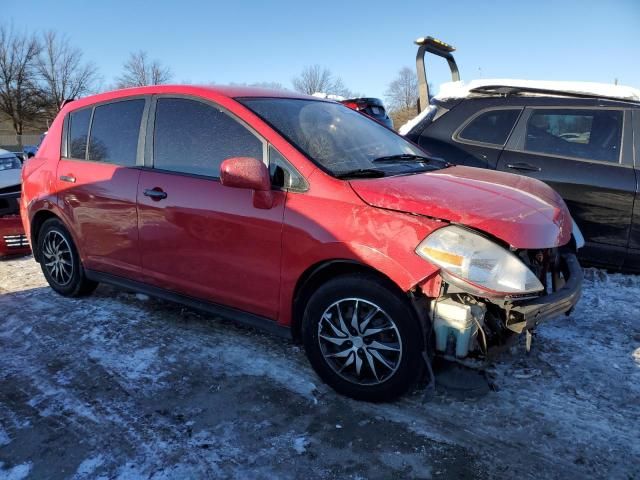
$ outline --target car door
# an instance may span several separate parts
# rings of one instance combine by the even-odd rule
[[[629,126],[628,112],[620,108],[593,108],[529,107],[525,111],[499,160],[498,169],[539,179],[549,184],[563,197],[573,217],[584,235],[586,246],[580,253],[582,258],[594,263],[611,266],[621,266],[628,245],[636,183],[632,165],[626,163],[630,151],[628,143],[622,139],[629,135]]]
[[[633,153],[636,182],[636,187],[634,207],[630,239],[628,252],[624,267],[632,271],[640,272],[640,109],[634,109],[632,113],[633,121],[633,131],[634,149]]]
[[[147,106],[148,99],[139,97],[125,99],[85,108],[71,112],[65,121],[62,155],[57,168],[57,180],[58,202],[66,224],[71,230],[78,244],[86,268],[124,276],[139,273],[141,268],[138,247],[137,207],[136,203],[138,179],[140,174],[137,163],[142,161],[142,144],[145,135],[140,133]]]
[[[495,104],[496,100],[491,99],[492,104],[484,100],[475,100],[463,102],[451,111],[434,120],[424,129],[419,138],[414,140],[431,155],[442,158],[454,164],[483,168],[495,169],[500,155],[523,109],[521,106],[507,106],[503,100],[499,100],[499,105]]]
[[[277,317],[279,295],[282,223],[286,191],[274,191],[274,203],[271,209],[254,208],[252,190],[224,187],[219,181],[220,163],[230,157],[253,157],[266,162],[267,143],[245,124],[217,105],[191,98],[176,98],[160,96],[154,102],[154,112],[150,123],[149,158],[150,168],[145,168],[141,175],[138,190],[139,231],[143,272],[148,281],[159,287],[270,318]]]

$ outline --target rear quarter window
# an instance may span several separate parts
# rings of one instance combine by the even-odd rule
[[[489,144],[497,146],[504,146],[519,116],[521,109],[500,109],[485,112],[480,114],[471,120],[457,135],[458,139],[465,141]]]
[[[136,162],[138,142],[145,101],[144,99],[136,99],[96,106],[91,127],[88,154],[88,160],[97,161],[124,166],[135,166]]]
[[[76,159],[85,159],[86,150],[89,126],[92,109],[90,108],[86,108],[78,111],[71,112],[69,116],[69,124],[68,153],[68,157]]]

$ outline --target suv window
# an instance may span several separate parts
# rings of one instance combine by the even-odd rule
[[[481,114],[472,120],[459,134],[458,138],[465,140],[490,144],[500,146],[504,146],[514,125],[520,113],[521,109],[500,109],[486,112]]]
[[[140,128],[145,103],[145,99],[136,99],[107,104],[95,107],[89,141],[88,160],[110,163],[125,166],[135,166]]]
[[[90,107],[70,113],[69,119],[69,137],[68,141],[69,149],[69,157],[77,159],[85,159],[87,139],[92,110]]]
[[[154,138],[154,168],[219,178],[220,165],[226,159],[232,157],[253,157],[263,162],[263,142],[241,124],[219,108],[197,101],[185,99],[162,98],[157,101]]]
[[[526,151],[579,158],[583,159],[615,162],[619,161],[623,119],[623,112],[618,110],[557,109],[539,109],[532,112],[527,124],[525,147]]]

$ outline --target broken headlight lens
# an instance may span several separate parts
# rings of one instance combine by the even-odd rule
[[[469,230],[456,226],[448,226],[437,230],[424,239],[415,250],[417,254],[440,267],[446,272],[463,281],[471,284],[475,287],[496,294],[521,294],[537,292],[543,290],[543,285],[530,269],[517,257],[512,253],[490,240]]]

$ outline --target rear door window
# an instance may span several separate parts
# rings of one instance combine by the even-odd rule
[[[458,138],[463,140],[498,146],[504,146],[519,116],[521,109],[499,109],[485,112],[472,119],[470,123],[458,134]]]
[[[600,109],[595,110],[583,109],[539,109],[533,110],[528,120],[524,149],[529,152],[540,153],[559,156],[619,163],[622,134],[623,111]]]
[[[194,100],[175,98],[160,98],[157,102],[154,137],[154,168],[183,173],[208,176],[218,178],[221,164],[225,159],[233,157],[252,157],[264,162],[263,142],[244,126],[220,108]]]
[[[69,120],[68,157],[76,159],[85,159],[88,133],[92,110],[91,108],[87,108],[70,113]]]
[[[144,99],[122,101],[96,106],[91,127],[88,154],[88,160],[109,163],[124,166],[136,166],[137,151],[140,129],[145,103]]]

